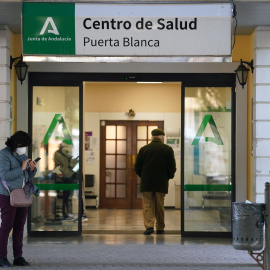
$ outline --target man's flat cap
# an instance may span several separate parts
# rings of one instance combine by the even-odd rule
[[[160,136],[160,135],[164,136],[165,134],[163,130],[161,129],[154,129],[154,131],[153,129],[151,133],[153,137],[154,136]]]

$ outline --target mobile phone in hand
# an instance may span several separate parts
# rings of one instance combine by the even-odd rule
[[[37,163],[41,158],[39,157],[34,160],[36,163]]]

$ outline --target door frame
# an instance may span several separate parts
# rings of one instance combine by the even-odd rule
[[[98,82],[135,82],[139,81],[148,82],[154,81],[173,82],[182,82],[181,120],[181,168],[185,168],[183,167],[184,143],[184,105],[183,100],[185,87],[191,86],[196,87],[216,87],[230,87],[234,90],[236,82],[236,73],[160,73],[101,73],[47,72],[28,72],[28,132],[32,135],[32,86],[80,86],[80,130],[83,131],[83,81]],[[232,92],[232,153],[231,166],[232,170],[231,174],[232,180],[232,202],[235,201],[235,171],[236,131],[235,126],[236,122],[235,99],[235,91]],[[28,234],[31,236],[68,236],[81,235],[82,229],[81,221],[79,218],[78,231],[76,232],[32,232],[29,230],[30,226],[31,214],[28,217]],[[231,237],[232,233],[230,232],[185,232],[182,227],[181,234],[183,236],[198,236],[205,237],[209,236],[216,237]],[[80,171],[79,196],[79,213],[81,213],[82,177],[82,171]],[[183,210],[181,214],[181,225],[183,227],[184,204],[183,198],[184,186],[181,186],[181,202]],[[83,150],[82,139],[83,135],[80,131],[80,154]],[[181,184],[183,185],[184,181],[183,178],[184,177],[183,170],[181,169]],[[80,168],[82,168],[82,156],[80,156]],[[31,146],[29,149],[30,153],[32,152]]]

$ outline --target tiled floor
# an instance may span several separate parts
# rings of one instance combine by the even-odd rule
[[[140,232],[144,230],[142,211],[141,209],[87,209],[87,215],[88,221],[82,223],[83,225],[83,233],[91,233],[101,231],[111,231],[115,233],[119,232],[132,233]],[[180,210],[170,209],[165,209],[165,220],[166,226],[165,228],[166,232],[176,233],[180,233]]]
[[[82,222],[82,226],[83,234],[107,233],[118,234],[122,233],[129,234],[141,234],[145,229],[143,222],[142,209],[101,209],[91,208],[87,210],[87,221]],[[221,211],[220,209],[205,209],[187,209],[185,213],[185,231],[203,231],[222,232],[231,231],[231,221],[230,216],[225,216],[226,219],[222,218]],[[77,216],[77,214],[71,214],[72,218],[68,220],[49,218],[42,220],[32,220],[32,231],[78,231],[78,223],[73,221]],[[167,234],[180,234],[181,230],[181,211],[178,209],[165,209],[165,223],[166,225],[165,230]]]
[[[142,210],[138,209],[87,209],[87,215],[88,221],[82,223],[84,233],[92,233],[104,231],[106,232],[119,233],[123,232],[128,233],[140,233],[144,230]],[[202,231],[225,232],[231,230],[231,223],[230,219],[223,221],[222,217],[218,209],[188,209],[185,214],[185,229],[188,231]],[[178,209],[165,209],[165,215],[166,233],[180,233],[181,229],[181,211]]]

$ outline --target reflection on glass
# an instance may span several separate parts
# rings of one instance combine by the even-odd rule
[[[117,141],[117,153],[120,154],[126,154],[126,141]]]
[[[117,126],[117,139],[126,139],[126,126]]]
[[[115,170],[106,170],[106,183],[114,183],[115,181]]]
[[[106,139],[116,139],[116,126],[106,126]]]
[[[145,139],[143,140],[147,139],[147,126],[138,126],[137,129],[137,139]]]
[[[184,163],[185,165],[184,174],[185,191],[184,195],[185,209],[184,221],[185,231],[231,231],[231,183],[231,99],[231,88],[205,87],[198,88],[186,88],[185,95],[185,152]]]
[[[115,185],[106,184],[105,195],[106,198],[115,198]]]
[[[107,139],[106,144],[106,153],[110,154],[114,154],[115,152],[115,141],[108,141]]]
[[[117,170],[117,183],[126,183],[126,170]]]
[[[118,155],[117,158],[117,168],[126,168],[126,156],[124,155]]]
[[[106,168],[115,168],[115,156],[113,155],[106,155]]]
[[[117,198],[125,198],[126,196],[126,185],[117,185]]]
[[[33,123],[32,128],[33,132],[32,137],[33,141],[32,148],[32,158],[42,157],[37,166],[37,173],[33,181],[40,189],[40,196],[36,198],[31,208],[31,231],[78,231],[78,225],[72,220],[78,217],[78,209],[79,201],[78,197],[79,183],[78,173],[79,173],[79,109],[79,87],[35,87],[33,89]],[[41,105],[46,103],[46,107]]]
[[[203,195],[205,193],[197,194],[200,192],[185,192],[185,198],[186,202],[185,209],[185,231],[211,231],[216,232],[220,231],[222,232],[231,231],[231,194],[229,191],[225,196],[217,191],[212,194],[214,197],[210,198]],[[205,201],[202,201],[199,207],[196,203],[196,198],[203,197]]]

